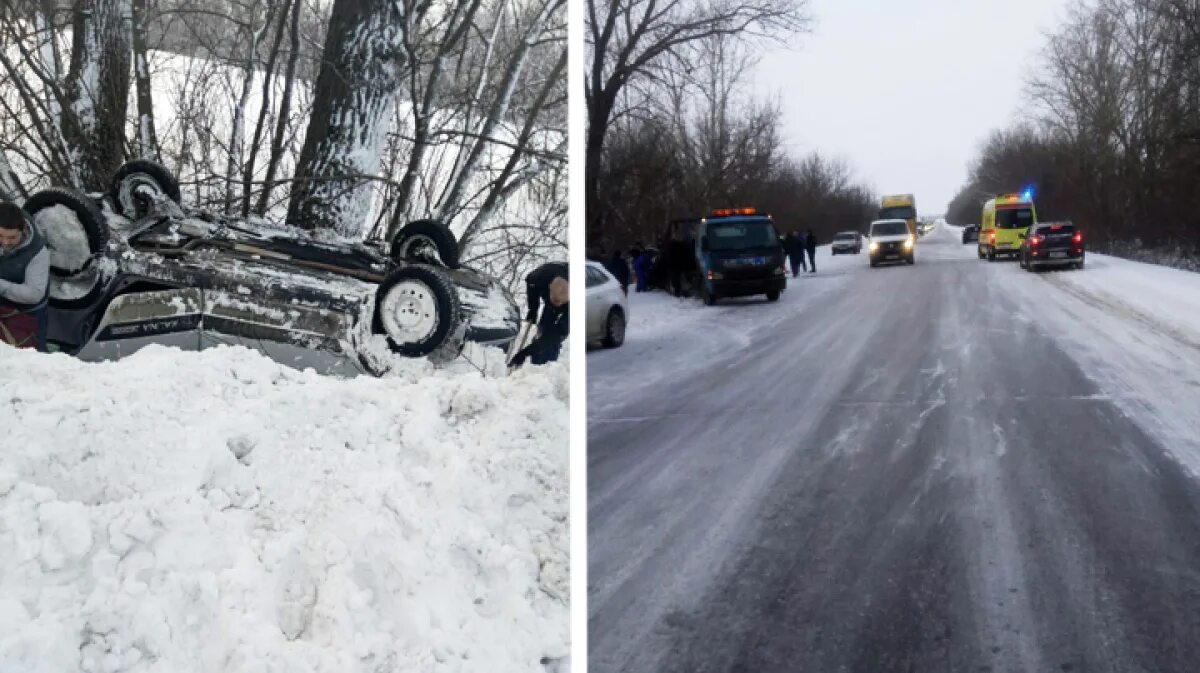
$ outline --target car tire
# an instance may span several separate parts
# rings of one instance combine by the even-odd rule
[[[466,329],[465,318],[456,289],[444,272],[432,266],[408,264],[391,272],[378,286],[372,322],[372,333],[386,336],[390,350],[405,357],[422,357],[436,355],[449,359],[461,352]]]
[[[55,291],[62,286],[58,281],[62,279],[76,279],[87,273],[97,273],[92,265],[96,258],[103,253],[109,238],[109,230],[104,216],[97,204],[84,194],[67,189],[51,188],[34,193],[22,207],[39,228],[50,252],[50,282],[48,302],[52,306],[62,308],[75,308],[88,305],[94,301],[102,290],[101,279],[97,276],[94,283],[81,294],[65,296]],[[38,215],[47,209],[60,206],[74,213],[79,229],[72,231],[63,231],[47,226],[48,221],[39,222]],[[86,238],[87,254],[76,254],[73,258],[64,256],[60,249],[64,241]]]
[[[713,293],[708,290],[707,283],[701,283],[701,293],[704,304],[708,306],[712,306],[716,304],[717,299],[714,293]]]
[[[130,219],[135,219],[147,214],[147,204],[134,193],[138,186],[151,186],[177,204],[181,204],[181,192],[177,178],[164,166],[154,161],[143,159],[137,159],[125,163],[116,172],[111,181],[109,194],[116,212]]]
[[[623,344],[625,339],[626,323],[624,314],[618,307],[613,307],[610,311],[606,319],[605,326],[605,335],[602,341],[602,345],[607,348],[615,348],[619,347]]]
[[[418,220],[406,224],[393,239],[390,248],[390,255],[395,262],[439,263],[448,268],[454,269],[460,266],[460,250],[457,239],[446,225],[433,220]]]
[[[911,265],[915,264],[915,256],[914,256],[909,255],[905,260],[907,264]]]
[[[996,259],[996,254],[993,248],[989,248],[987,252],[986,257],[988,262],[994,262]]]
[[[1083,259],[1082,259],[1074,264],[1075,269],[1080,270],[1084,268],[1085,263]]]
[[[779,300],[780,296],[780,290],[771,290],[766,293],[766,297],[769,302],[775,302]]]

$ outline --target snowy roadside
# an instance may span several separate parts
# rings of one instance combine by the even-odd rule
[[[0,465],[0,671],[540,671],[568,654],[568,369],[564,364],[520,371],[510,378],[487,378],[468,368],[437,371],[422,360],[393,378],[337,379],[286,368],[246,349],[224,347],[193,353],[152,346],[116,363],[87,364],[65,356],[41,355],[0,346],[0,420],[5,436]]]

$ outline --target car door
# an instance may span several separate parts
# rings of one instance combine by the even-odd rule
[[[607,282],[607,274],[600,271],[589,263],[586,268],[585,278],[586,286],[586,328],[588,341],[601,338],[603,327],[603,322],[608,306],[611,302],[605,297],[604,287]]]

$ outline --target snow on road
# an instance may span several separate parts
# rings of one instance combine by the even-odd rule
[[[0,671],[76,672],[209,671],[543,671],[568,654],[567,437],[568,367],[561,365],[525,370],[501,380],[461,369],[439,370],[420,360],[390,378],[335,379],[283,367],[247,349],[223,347],[192,354],[153,346],[119,362],[94,364],[0,347],[0,626]]]

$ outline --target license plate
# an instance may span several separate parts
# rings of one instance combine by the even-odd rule
[[[886,257],[886,258],[891,259],[895,259],[899,257],[899,254],[889,253]]]
[[[1051,252],[1050,255],[1051,258],[1064,258],[1067,256],[1067,252],[1057,251],[1055,252]]]

